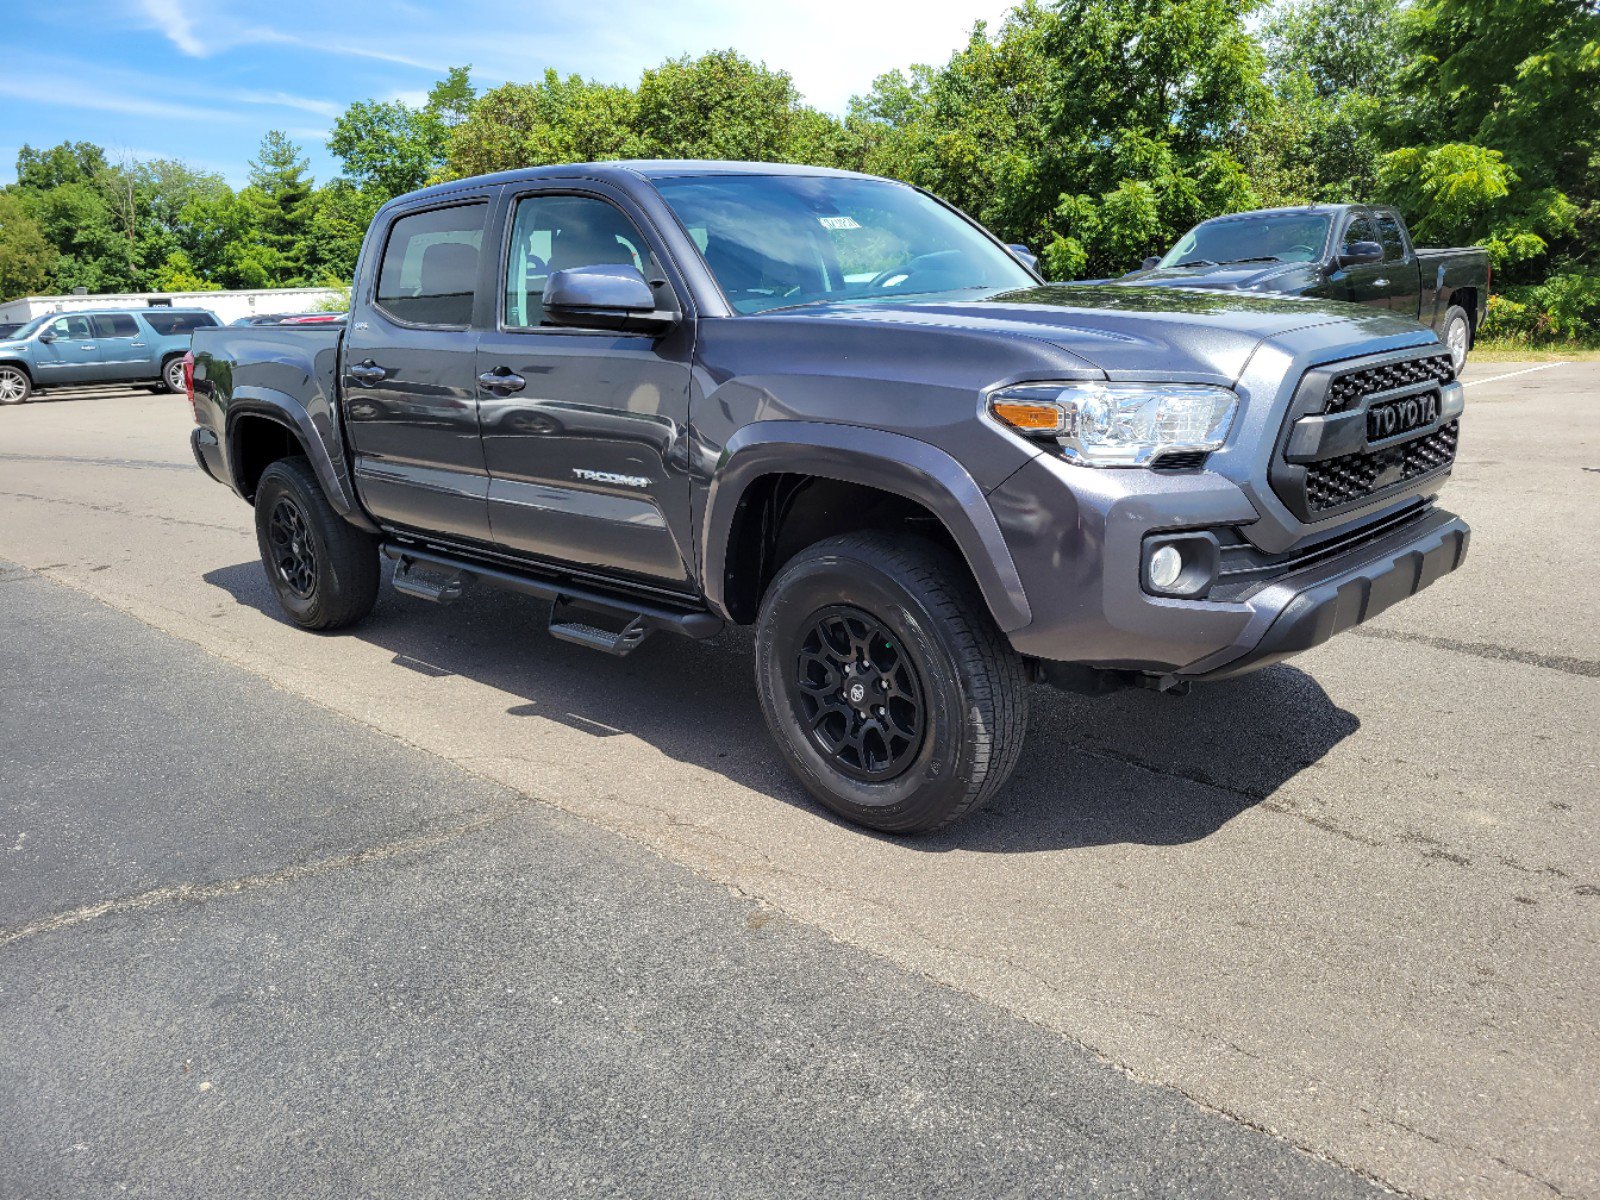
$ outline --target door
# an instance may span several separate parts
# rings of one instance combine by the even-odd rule
[[[483,442],[489,477],[490,520],[495,543],[518,554],[626,572],[660,585],[688,587],[693,544],[689,533],[689,479],[684,466],[693,323],[686,318],[660,337],[543,325],[542,291],[551,272],[601,264],[632,264],[656,284],[661,307],[684,313],[683,289],[664,273],[665,255],[644,218],[621,195],[593,184],[595,191],[537,189],[513,195],[494,328],[484,334],[477,354]]]
[[[365,506],[381,523],[488,543],[487,476],[479,428],[475,359],[478,337],[472,323],[483,281],[483,239],[490,208],[487,195],[439,207],[404,210],[390,220],[372,290],[355,305],[343,345],[342,394],[357,489]]]
[[[108,381],[120,381],[154,378],[158,372],[152,361],[151,341],[133,316],[126,314],[105,314],[92,316],[91,321],[97,344],[100,369],[99,378]]]
[[[1389,279],[1385,264],[1380,261],[1338,268],[1330,275],[1335,297],[1377,308],[1390,308]],[[1365,213],[1356,213],[1350,218],[1338,243],[1338,253],[1358,242],[1378,242],[1376,226],[1371,216]]]
[[[1413,319],[1417,318],[1420,311],[1420,276],[1417,260],[1397,214],[1391,210],[1379,209],[1375,211],[1378,239],[1384,248],[1384,266],[1391,309]]]
[[[73,314],[60,317],[50,323],[35,342],[35,379],[39,386],[46,387],[67,383],[96,381],[100,377],[99,348],[88,316]]]

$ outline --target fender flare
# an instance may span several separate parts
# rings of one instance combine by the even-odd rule
[[[249,501],[240,485],[235,465],[237,458],[237,422],[244,417],[265,418],[289,429],[303,446],[316,478],[330,504],[341,517],[367,531],[377,533],[378,529],[361,507],[344,464],[342,450],[337,459],[330,450],[329,437],[300,403],[287,394],[266,388],[247,386],[235,390],[228,405],[224,451],[230,479],[236,492]]]
[[[757,421],[741,427],[725,446],[707,496],[701,539],[703,589],[711,608],[726,617],[725,582],[728,551],[738,507],[751,484],[767,474],[803,474],[873,487],[914,501],[931,511],[951,534],[971,570],[1001,631],[1010,632],[1032,623],[1032,614],[1021,579],[985,493],[959,462],[935,446],[901,434],[844,424],[796,421]]]

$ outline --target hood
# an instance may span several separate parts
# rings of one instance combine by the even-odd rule
[[[1415,323],[1382,310],[1324,299],[1112,284],[1048,285],[976,298],[854,302],[810,305],[771,313],[775,316],[830,321],[863,321],[1031,337],[1058,346],[1114,378],[1177,379],[1231,383],[1238,378],[1255,347],[1265,339],[1310,326],[1349,323],[1352,342],[1416,331]]]
[[[1118,284],[1157,287],[1192,287],[1212,289],[1246,289],[1266,283],[1280,276],[1305,271],[1309,263],[1255,262],[1182,267],[1178,266],[1131,272],[1117,280]]]

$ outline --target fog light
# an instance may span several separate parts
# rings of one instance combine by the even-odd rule
[[[1144,541],[1142,569],[1143,589],[1149,594],[1179,599],[1200,599],[1208,593],[1220,570],[1220,544],[1215,534],[1206,529],[1153,535]]]
[[[1148,564],[1148,580],[1153,589],[1161,591],[1169,591],[1176,585],[1182,573],[1184,565],[1182,555],[1176,547],[1169,544],[1157,548],[1150,556]]]

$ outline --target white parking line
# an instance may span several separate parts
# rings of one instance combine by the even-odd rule
[[[1470,387],[1477,383],[1492,382],[1511,378],[1529,373],[1563,365],[1571,365],[1564,361],[1536,365],[1516,371],[1483,379],[1475,379],[1463,381],[1462,387]]]

